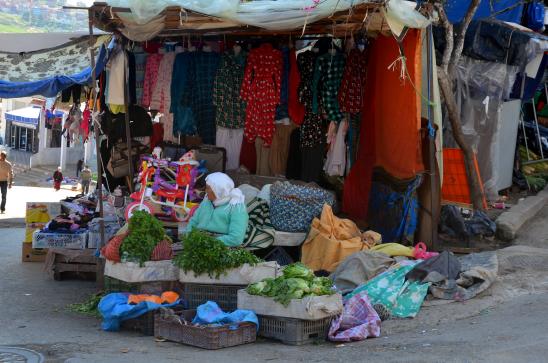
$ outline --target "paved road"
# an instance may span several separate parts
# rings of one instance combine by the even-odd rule
[[[416,319],[400,321],[395,320],[383,324],[383,337],[362,342],[340,345],[325,343],[300,347],[285,346],[274,342],[262,340],[254,344],[217,351],[204,351],[167,342],[156,342],[153,338],[127,332],[109,333],[101,331],[99,321],[66,311],[67,304],[84,300],[87,295],[95,291],[94,283],[75,281],[54,282],[42,271],[42,264],[20,263],[20,241],[23,235],[23,229],[3,229],[0,239],[0,303],[2,310],[0,317],[0,345],[21,346],[39,351],[45,355],[48,362],[167,362],[171,361],[206,362],[411,362],[548,362],[548,315],[545,310],[548,305],[548,291],[519,296],[505,303],[480,309],[477,304],[490,298],[478,298],[464,304],[456,303],[443,306],[424,308]],[[457,312],[462,318],[455,321]]]

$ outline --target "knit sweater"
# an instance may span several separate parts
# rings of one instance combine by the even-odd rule
[[[249,217],[245,205],[230,206],[228,203],[219,207],[215,207],[209,200],[205,199],[200,205],[191,219],[185,231],[189,232],[194,228],[214,233],[219,234],[218,239],[222,241],[225,245],[233,247],[241,245],[243,243],[247,227]]]

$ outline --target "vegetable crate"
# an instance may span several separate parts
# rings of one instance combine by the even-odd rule
[[[154,336],[155,321],[159,316],[156,311],[149,311],[141,316],[123,321],[121,324],[122,329],[126,330],[130,330],[137,331],[146,336]],[[177,306],[170,308],[179,313],[184,311],[184,305],[179,305]]]
[[[329,317],[317,320],[305,320],[289,318],[259,315],[259,336],[272,339],[279,340],[284,344],[293,345],[301,345],[313,342],[319,340],[326,340],[333,317]]]
[[[104,276],[104,290],[107,292],[120,292],[139,293],[154,294],[159,295],[166,291],[173,291],[182,294],[181,284],[177,281],[164,281],[142,282],[129,283],[124,281],[107,276]]]
[[[235,330],[230,324],[219,326],[195,326],[190,323],[196,315],[196,310],[185,310],[180,317],[183,323],[157,315],[155,321],[154,335],[170,341],[212,350],[245,344],[255,342],[257,333],[256,325],[252,323],[240,323]]]
[[[217,303],[222,310],[226,311],[232,311],[237,310],[238,290],[243,289],[247,286],[243,285],[229,285],[207,284],[203,284],[185,283],[183,286],[183,297],[188,303],[189,309],[194,309],[208,301],[213,301]]]

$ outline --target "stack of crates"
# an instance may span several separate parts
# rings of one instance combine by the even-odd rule
[[[26,212],[25,221],[26,225],[25,236],[22,246],[22,262],[44,262],[47,254],[47,249],[32,248],[32,243],[33,235],[35,231],[43,229],[47,223],[61,213],[61,207],[60,203],[26,202]]]

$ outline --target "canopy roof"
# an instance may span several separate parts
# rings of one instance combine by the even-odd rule
[[[11,111],[5,113],[5,117],[6,121],[17,122],[27,124],[38,124],[40,117],[41,109],[38,107],[29,106],[27,107]]]
[[[158,36],[164,36],[188,34],[209,35],[225,34],[236,35],[330,34],[338,36],[362,30],[372,32],[389,31],[394,19],[404,22],[409,27],[424,27],[430,23],[415,10],[415,2],[400,0],[333,0],[254,0],[250,1],[230,0],[159,0],[155,1],[135,0],[111,0],[107,2],[97,2],[91,7],[94,25],[103,31],[121,31],[127,38],[138,41],[148,40]]]

